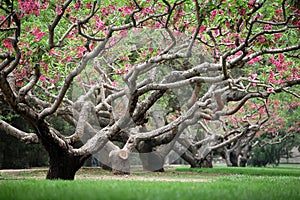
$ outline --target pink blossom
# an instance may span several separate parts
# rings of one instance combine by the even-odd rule
[[[280,33],[275,33],[273,34],[274,38],[275,41],[279,39],[284,35]]]
[[[79,1],[77,1],[74,5],[75,10],[79,10],[82,5],[83,4]]]
[[[25,76],[27,71],[27,70],[24,66],[21,71],[22,76]]]
[[[275,64],[276,60],[275,60],[274,56],[271,56],[270,58],[270,62],[274,64]]]
[[[98,30],[104,30],[105,28],[105,22],[103,22],[99,20],[97,20],[95,24]]]
[[[131,67],[131,64],[129,62],[125,64],[126,69],[127,68]]]
[[[251,6],[255,6],[254,5],[256,1],[257,0],[249,0],[249,3],[247,3]]]
[[[70,62],[72,59],[70,56],[68,56],[64,59],[66,59],[66,61]]]
[[[277,15],[283,12],[282,8],[275,11],[275,12]]]
[[[7,39],[3,39],[5,40],[2,40],[4,44],[4,47],[7,48],[11,48],[12,46],[11,41]]]
[[[155,22],[154,27],[154,28],[159,29],[163,27],[162,23],[158,22]]]
[[[199,32],[202,33],[205,31],[206,27],[205,25],[201,25],[200,28]]]
[[[256,57],[252,59],[247,63],[251,65],[252,65],[256,62],[260,61],[262,59],[259,55],[258,57]]]
[[[16,82],[16,84],[18,87],[22,87],[23,83],[23,82],[19,80],[19,81]]]
[[[274,76],[275,78],[275,73],[271,70],[270,69],[270,74],[268,80],[269,82],[274,83],[275,83]]]
[[[133,9],[129,7],[124,7],[126,8],[122,8],[121,11],[123,11],[123,17],[127,15],[130,15],[132,13]]]
[[[22,15],[26,14],[28,15],[33,14],[37,16],[41,15],[40,14],[40,9],[44,6],[40,6],[42,5],[36,0],[30,0],[32,1],[26,0],[18,0],[18,6],[20,10],[21,10],[23,14]]]
[[[230,29],[230,25],[231,26],[229,22],[227,21],[225,21],[225,26],[229,29]]]
[[[78,53],[78,57],[81,58],[84,54],[87,49],[85,48],[87,47],[82,46],[78,46],[77,48],[76,46],[76,50]]]
[[[109,13],[106,8],[101,8],[101,12],[104,17],[106,17],[110,14]]]
[[[255,80],[256,79],[258,75],[256,74],[251,74],[250,76],[250,80]]]
[[[243,8],[239,11],[239,13],[241,16],[245,16],[246,14],[246,10],[247,9]]]
[[[154,52],[153,48],[149,47],[151,48],[148,48],[148,50],[151,54],[152,53]]]
[[[271,88],[267,88],[267,93],[275,93],[273,88],[269,87]]]
[[[293,127],[292,125],[287,131],[288,132],[296,130],[295,129],[294,125]]]
[[[279,56],[279,60],[282,64],[284,61],[284,57],[282,53],[280,53]]]
[[[93,3],[87,3],[86,6],[87,9],[91,9],[93,5],[91,4]]]
[[[54,49],[51,49],[49,53],[50,53],[50,55],[60,56],[59,52],[58,54]]]
[[[35,40],[33,41],[37,42],[40,41],[42,37],[46,35],[46,33],[45,32],[41,32],[39,28],[37,28],[33,30],[32,33],[35,37]]]
[[[265,24],[264,26],[264,30],[272,30],[272,25],[269,24]]]
[[[57,6],[55,11],[56,11],[57,16],[58,15],[61,15],[62,13],[62,7],[61,6]]]
[[[211,17],[213,20],[218,12],[216,9],[214,10],[213,10],[211,14]]]
[[[219,35],[219,30],[217,29],[215,30],[214,31],[214,35],[215,37]]]
[[[114,5],[110,5],[109,4],[108,9],[110,12],[111,13],[115,12],[116,8],[116,6]]]
[[[42,82],[46,81],[46,77],[42,75],[41,75],[39,79],[41,82]]]
[[[117,81],[113,81],[112,84],[112,86],[117,87],[118,86],[118,82]]]
[[[153,14],[154,12],[151,8],[147,7],[142,10],[144,14]]]
[[[282,70],[282,63],[277,61],[274,61],[276,62],[272,64],[275,64],[276,68],[278,71]]]
[[[75,32],[72,32],[68,34],[67,37],[68,38],[73,38],[75,34],[73,33]]]
[[[265,36],[261,35],[257,37],[258,42],[262,44],[265,44],[267,40]]]

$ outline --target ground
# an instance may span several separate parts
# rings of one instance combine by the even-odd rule
[[[184,173],[184,178],[182,173],[175,171],[175,167],[167,167],[165,172],[143,172],[139,170],[135,170],[131,175],[114,175],[110,172],[104,170],[100,168],[88,167],[82,167],[77,173],[75,179],[78,180],[123,180],[146,181],[152,181],[175,182],[207,182],[212,181],[212,179],[199,174],[200,173],[192,172]],[[0,174],[2,174],[2,179],[45,179],[46,174],[48,169],[46,168],[34,168],[30,169],[6,169],[0,170]]]

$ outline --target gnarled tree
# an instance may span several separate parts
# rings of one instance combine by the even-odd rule
[[[11,1],[0,1],[1,16],[0,30],[2,34],[0,74],[1,101],[9,104],[12,109],[29,122],[35,132],[26,134],[0,119],[0,129],[21,139],[26,142],[41,142],[49,154],[50,166],[47,179],[74,179],[75,174],[87,158],[93,154],[117,173],[130,173],[129,159],[132,152],[140,152],[144,168],[152,171],[162,170],[164,157],[185,138],[185,134],[189,128],[206,120],[213,121],[235,114],[251,99],[262,99],[266,101],[271,94],[286,91],[297,96],[291,88],[300,84],[298,55],[300,46],[299,41],[299,11],[295,1],[258,1],[252,0],[238,4],[234,1],[187,1],[183,0],[141,1],[134,0],[126,3],[117,1],[101,1],[91,2],[87,0],[76,1],[68,0],[56,4],[50,0],[41,2],[25,0],[17,2]],[[202,140],[194,145],[201,148],[201,159],[205,159],[208,150],[224,147],[232,142],[236,142],[258,130],[268,117],[261,114],[263,119],[255,122],[247,118],[244,125],[239,127],[231,126],[226,136],[213,137],[214,133],[206,134]],[[48,121],[49,117],[61,115],[65,121],[75,127],[75,133],[67,136],[54,129]],[[73,144],[80,141],[84,144],[78,147]],[[158,118],[156,113],[162,113]]]

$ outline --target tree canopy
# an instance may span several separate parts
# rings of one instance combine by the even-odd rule
[[[112,167],[117,172],[129,172],[128,159],[133,152],[138,152],[145,168],[149,170],[162,170],[165,156],[173,150],[179,155],[190,161],[191,165],[198,166],[208,161],[212,151],[222,151],[228,162],[233,163],[231,154],[235,153],[236,158],[246,157],[246,146],[249,150],[254,138],[264,132],[275,133],[277,129],[284,129],[299,133],[299,85],[300,81],[299,40],[300,21],[299,0],[252,0],[248,1],[236,0],[192,0],[165,0],[101,1],[77,0],[54,1],[22,0],[16,1],[2,0],[0,7],[0,29],[1,33],[0,56],[0,101],[7,105],[31,124],[32,134],[18,129],[0,118],[0,130],[15,136],[25,142],[42,144],[50,155],[50,167],[47,178],[72,179],[87,157],[95,154],[101,162]],[[52,117],[60,116],[76,130],[68,135],[57,130],[49,123]],[[286,117],[289,112],[297,114]],[[81,141],[81,145],[74,145]]]

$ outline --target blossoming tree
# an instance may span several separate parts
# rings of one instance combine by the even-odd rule
[[[21,0],[17,1],[2,0],[0,7],[1,12],[0,79],[1,102],[8,105],[32,126],[32,133],[27,133],[12,126],[0,119],[0,129],[28,143],[41,143],[49,153],[50,163],[47,179],[74,179],[75,173],[91,155],[95,155],[101,162],[112,167],[115,173],[130,173],[130,157],[134,152],[138,152],[144,168],[151,171],[163,170],[164,158],[172,150],[201,165],[207,159],[211,152],[244,141],[249,142],[269,119],[268,102],[269,97],[277,93],[286,92],[298,98],[299,80],[299,31],[300,27],[298,1],[279,0],[273,1],[230,1],[215,0],[192,1],[186,0],[134,1],[53,1]],[[49,123],[49,118],[59,116],[75,128],[73,135],[65,135],[57,130]],[[79,147],[74,144],[81,141]]]

